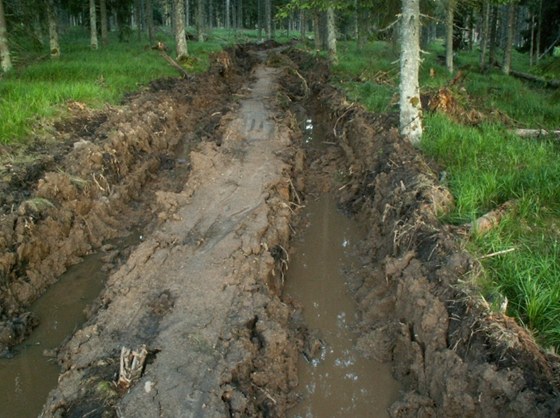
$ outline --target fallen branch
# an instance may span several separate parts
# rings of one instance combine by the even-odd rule
[[[554,130],[534,129],[515,129],[513,132],[517,135],[524,138],[538,138],[548,136],[556,136],[560,140],[560,130]]]
[[[509,253],[514,251],[517,249],[514,247],[508,249],[495,252],[481,256],[479,259],[484,259],[493,257]]]
[[[511,200],[504,203],[494,210],[489,212],[475,220],[475,221],[466,225],[467,229],[471,232],[474,232],[480,235],[484,234],[492,229],[498,225],[504,216],[511,208],[515,206],[516,202],[515,200]]]
[[[190,80],[192,78],[184,68],[171,57],[166,53],[167,47],[162,42],[158,42],[157,45],[152,48],[153,49],[157,50],[162,57],[173,67],[179,71],[183,77]]]

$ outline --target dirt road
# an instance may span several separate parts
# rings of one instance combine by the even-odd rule
[[[350,278],[350,290],[360,311],[358,347],[364,356],[389,362],[403,389],[401,398],[389,408],[392,417],[449,416],[558,416],[559,358],[538,348],[529,335],[510,318],[491,311],[468,281],[477,274],[476,261],[461,249],[460,240],[438,219],[454,202],[419,152],[400,139],[392,127],[393,115],[369,115],[361,107],[347,102],[341,93],[324,82],[329,77],[325,63],[293,49],[267,51],[254,47],[240,47],[218,55],[210,73],[191,82],[164,81],[132,99],[122,109],[101,119],[91,116],[93,136],[69,129],[71,154],[63,171],[52,170],[65,159],[45,160],[43,170],[28,181],[30,193],[50,203],[14,195],[3,207],[18,206],[3,217],[5,251],[1,264],[10,290],[2,293],[4,330],[13,336],[0,342],[24,338],[30,325],[17,325],[26,318],[25,304],[35,298],[73,260],[134,225],[145,223],[143,240],[122,265],[114,262],[114,270],[88,322],[70,338],[57,355],[63,371],[43,410],[43,416],[285,417],[298,398],[297,357],[309,347],[311,337],[296,307],[282,297],[283,279],[299,207],[305,204],[305,196],[330,190],[337,194],[342,209],[360,220],[369,237],[363,245],[364,266]],[[144,345],[148,351],[146,364],[130,383],[117,385],[122,346],[140,352]],[[307,150],[294,115],[314,115],[316,125],[324,127],[325,147]],[[39,253],[34,252],[47,230],[53,231]]]

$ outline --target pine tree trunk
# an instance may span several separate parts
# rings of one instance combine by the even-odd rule
[[[322,41],[320,23],[320,12],[315,10],[313,13],[313,19],[314,41],[314,45],[316,50],[318,51],[322,49]]]
[[[327,20],[327,25],[326,23],[327,31],[327,47],[329,55],[329,59],[332,64],[337,64],[338,60],[336,42],[336,25],[334,9],[331,7],[329,7],[326,12]]]
[[[490,8],[489,0],[484,0],[482,8],[482,33],[480,61],[480,67],[481,71],[484,71],[486,67],[486,60],[488,43],[489,33]]]
[[[54,0],[47,0],[46,4],[49,33],[50,56],[55,59],[60,57],[60,49],[58,33],[58,29],[57,14],[56,5]]]
[[[420,13],[419,4],[419,0],[402,0],[403,8],[400,28],[401,32],[400,85],[400,133],[413,144],[418,144],[422,135],[422,112],[419,91],[418,75],[420,58],[419,52]]]
[[[498,10],[498,6],[492,6],[491,22],[490,26],[489,49],[489,63],[491,67],[493,66],[496,61],[497,36],[497,30]]]
[[[237,9],[237,25],[239,29],[242,29],[244,25],[243,16],[243,0],[238,0]]]
[[[359,1],[357,1],[358,6],[357,11],[357,46],[360,50],[364,48],[366,44],[368,35],[369,11],[365,7],[361,7]]]
[[[515,21],[515,5],[509,3],[507,13],[507,28],[505,44],[504,57],[502,68],[502,72],[507,75],[509,75],[511,69],[512,51],[513,49]]]
[[[267,39],[271,39],[272,37],[272,17],[271,0],[264,0],[264,8],[265,30],[265,34]]]
[[[539,4],[538,21],[537,33],[536,42],[536,55],[535,53],[536,58],[536,62],[538,63],[540,59],[541,44],[542,22],[542,8],[543,0],[540,0]]]
[[[299,16],[300,34],[300,39],[303,43],[305,41],[306,33],[306,19],[305,10],[301,9],[299,12]]]
[[[89,3],[90,25],[90,29],[91,39],[90,44],[92,49],[98,49],[97,27],[96,8],[95,0],[90,0]]]
[[[3,5],[4,0],[0,0],[0,64],[3,72],[7,72],[11,70],[12,66],[9,49],[7,35],[6,24]]]
[[[225,27],[226,29],[230,29],[230,20],[231,22],[230,13],[230,9],[231,7],[230,0],[226,0],[225,3]]]
[[[455,8],[456,4],[456,0],[448,0],[448,4],[446,16],[446,64],[447,70],[452,74],[454,70],[453,53],[453,40],[454,18]]]
[[[153,46],[155,42],[155,34],[153,16],[153,9],[152,0],[145,0],[145,15],[146,23],[148,34],[149,43]]]
[[[177,61],[179,62],[187,60],[188,56],[188,51],[186,39],[185,23],[184,4],[184,0],[173,0],[174,30],[176,45],[176,51]]]
[[[100,0],[100,17],[101,23],[100,21],[101,27],[101,41],[103,45],[107,45],[108,43],[108,38],[107,13],[106,0]]]
[[[197,0],[197,13],[196,20],[197,38],[199,42],[203,42],[204,40],[204,17],[205,15],[204,10],[205,4],[204,0]]]
[[[135,20],[136,24],[136,28],[138,40],[141,40],[142,26],[142,17],[141,8],[142,8],[141,4],[141,0],[135,0],[134,3]]]
[[[534,40],[535,34],[535,17],[533,13],[531,13],[530,28],[530,55],[529,53],[530,61],[530,66],[532,67],[534,63],[535,39]]]

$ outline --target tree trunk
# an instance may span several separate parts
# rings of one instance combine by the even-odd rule
[[[400,28],[401,32],[400,87],[400,133],[413,144],[418,144],[422,135],[422,122],[421,118],[422,114],[418,77],[419,63],[420,58],[419,50],[420,15],[419,0],[402,0],[403,8]]]
[[[98,49],[97,26],[96,11],[96,7],[95,0],[90,0],[89,3],[90,25],[91,42],[90,43],[92,49]]]
[[[108,40],[107,13],[106,0],[100,0],[100,4],[101,36],[101,41],[103,45],[107,45],[108,44]]]
[[[155,34],[153,16],[153,9],[152,0],[145,0],[145,15],[146,23],[148,34],[149,43],[153,46],[155,42]]]
[[[237,9],[237,27],[240,29],[242,29],[244,25],[243,16],[243,0],[238,0]]]
[[[56,7],[55,0],[47,0],[46,5],[49,34],[50,56],[55,59],[60,57],[60,47],[59,42],[58,31],[57,12]]]
[[[316,50],[318,51],[322,49],[321,29],[320,26],[320,12],[316,10],[314,11],[313,12],[313,19],[314,41],[314,45]]]
[[[271,0],[264,0],[264,4],[265,34],[267,39],[271,39],[272,37],[272,17]]]
[[[177,62],[185,61],[188,57],[188,52],[186,39],[185,26],[184,0],[173,0],[173,8],[175,27],[174,34],[175,32]]]
[[[484,71],[486,67],[486,59],[488,43],[489,33],[490,8],[490,4],[489,0],[484,0],[483,4],[482,17],[482,32],[480,62],[480,67],[481,71]]]
[[[197,12],[196,21],[197,39],[200,43],[204,41],[204,17],[205,15],[204,10],[205,4],[204,0],[197,0]]]
[[[497,37],[497,30],[498,10],[498,6],[492,6],[492,11],[490,28],[489,47],[489,61],[491,68],[496,61],[495,55],[496,57]]]
[[[135,0],[134,5],[135,18],[136,24],[136,28],[138,40],[141,40],[142,26],[142,17],[141,8],[142,8],[141,4],[141,0]]]
[[[329,57],[330,62],[333,64],[337,64],[338,60],[336,44],[336,26],[334,9],[331,7],[329,7],[326,12],[327,20],[327,46]]]
[[[226,0],[225,3],[225,27],[226,29],[230,29],[230,20],[231,22],[230,13],[231,4],[230,6],[230,0]]]
[[[305,41],[306,33],[306,19],[305,10],[300,8],[299,15],[300,35],[300,39],[303,43]]]
[[[538,25],[536,43],[536,59],[537,63],[539,62],[540,58],[541,42],[542,24],[542,6],[543,2],[544,1],[540,0],[539,4],[538,21]]]
[[[446,64],[447,70],[452,74],[454,70],[453,55],[453,38],[454,20],[454,16],[456,4],[456,0],[448,0],[448,3],[446,17]]]
[[[529,53],[530,61],[530,66],[532,67],[534,63],[535,42],[535,17],[533,13],[531,13],[530,28],[530,55]]]
[[[504,58],[502,66],[502,72],[507,75],[509,75],[511,69],[512,51],[513,50],[514,34],[515,9],[515,5],[509,3],[507,13],[507,28],[505,44],[504,53]]]
[[[367,8],[360,6],[361,2],[357,1],[357,46],[359,50],[363,49],[366,45],[368,34],[369,11]]]
[[[3,72],[7,72],[11,70],[12,66],[9,49],[7,36],[6,23],[4,14],[3,1],[5,0],[0,0],[0,64]]]

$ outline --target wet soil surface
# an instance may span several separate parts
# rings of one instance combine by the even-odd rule
[[[9,356],[39,320],[28,308],[79,257],[99,250],[107,241],[140,227],[143,239],[128,257],[107,258],[109,277],[87,320],[56,353],[61,373],[43,408],[43,416],[93,417],[122,416],[288,417],[307,389],[298,384],[298,360],[327,347],[295,298],[282,293],[290,262],[290,239],[306,224],[300,218],[301,208],[323,191],[335,195],[340,209],[359,222],[366,236],[359,244],[360,265],[346,276],[346,288],[357,309],[350,323],[357,355],[388,365],[402,390],[386,411],[391,417],[466,416],[557,416],[560,410],[558,357],[538,348],[530,335],[510,318],[492,312],[473,286],[479,266],[439,218],[454,202],[419,152],[401,140],[393,127],[394,115],[370,115],[327,84],[328,68],[324,62],[293,49],[240,46],[217,55],[209,73],[190,80],[160,80],[118,107],[97,114],[80,108],[75,120],[59,126],[59,144],[55,150],[48,148],[33,162],[3,164],[0,224],[0,351]],[[147,361],[119,381],[123,347],[134,351]],[[305,147],[305,121],[311,115],[320,132],[322,147]]]

